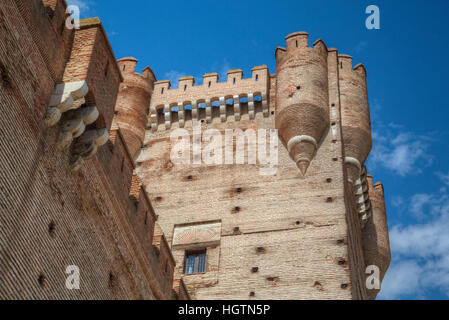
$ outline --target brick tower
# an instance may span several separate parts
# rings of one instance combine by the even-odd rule
[[[382,279],[388,267],[390,256],[382,184],[373,185],[371,176],[367,175],[364,163],[371,149],[371,134],[365,68],[360,64],[352,69],[352,58],[326,46],[322,40],[315,41],[312,48],[308,46],[308,33],[296,32],[286,37],[286,48],[278,47],[276,51],[277,73],[271,75],[266,66],[254,67],[250,78],[244,78],[242,70],[231,70],[222,82],[214,72],[204,75],[202,85],[194,85],[193,77],[179,78],[179,88],[173,90],[168,80],[155,82],[144,146],[137,160],[139,177],[146,184],[162,229],[166,235],[176,262],[175,279],[183,279],[193,298],[201,299],[374,299],[379,291],[366,288],[366,266],[378,266]],[[277,164],[273,175],[260,174],[263,163],[250,164],[250,155],[256,143],[251,142],[249,130],[278,130]],[[217,134],[222,134],[223,150],[217,154],[226,154],[225,146],[230,145],[236,150],[238,141],[243,141],[247,152],[244,163],[205,164],[206,153],[195,151],[195,142],[208,143],[210,137],[201,134],[211,129]],[[173,162],[172,155],[177,139],[170,136],[182,129],[190,137],[186,140],[193,145],[193,154],[189,153],[191,164]],[[229,141],[225,136],[229,129],[234,135]]]
[[[135,72],[138,60],[134,58],[130,57],[128,58],[123,58],[118,61],[118,65],[122,73],[124,80],[120,86],[115,110],[117,115],[116,120],[124,136],[131,154],[134,158],[138,150],[142,147],[145,134],[145,130],[149,109],[151,94],[153,90],[153,85],[156,79],[152,71],[149,67],[144,68],[142,75]]]

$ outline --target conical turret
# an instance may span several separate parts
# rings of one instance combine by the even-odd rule
[[[326,129],[329,125],[329,95],[328,91],[327,48],[322,40],[317,40],[312,48],[308,48],[308,34],[304,32],[297,32],[286,36],[287,45],[286,49],[278,47],[276,51],[277,72],[276,115],[276,126],[282,138],[287,145],[289,153],[301,172],[305,175],[317,149],[320,141]]]

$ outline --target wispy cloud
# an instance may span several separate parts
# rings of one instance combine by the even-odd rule
[[[229,62],[226,60],[224,60],[221,66],[221,68],[219,72],[219,79],[220,77],[221,81],[225,81],[227,78],[227,72],[231,70],[231,66]]]
[[[394,196],[391,201],[392,201],[392,205],[396,207],[400,207],[403,206],[404,202],[405,202],[403,197],[399,196]]]
[[[410,212],[416,217],[421,219],[425,216],[423,216],[424,211],[428,205],[434,203],[434,196],[429,194],[416,194],[411,197],[410,202]]]
[[[354,51],[355,53],[359,53],[363,51],[368,46],[368,42],[366,41],[361,41],[355,46]]]
[[[429,166],[432,162],[433,157],[428,152],[428,148],[431,141],[430,137],[416,135],[410,132],[404,132],[396,133],[394,129],[388,126],[381,131],[373,131],[373,137],[374,143],[369,162],[370,167],[382,166],[402,176],[413,173],[422,173],[421,168]]]
[[[171,84],[171,88],[178,88],[179,84],[179,78],[181,78],[187,76],[186,74],[175,70],[173,70],[164,74],[164,80],[169,80]]]
[[[444,187],[435,194],[417,194],[409,198],[410,205],[404,207],[404,211],[411,212],[420,216],[430,217],[427,223],[422,224],[402,225],[393,226],[390,231],[390,239],[393,261],[382,284],[382,289],[379,298],[388,299],[418,298],[425,299],[429,291],[434,290],[442,291],[449,299],[449,238],[448,234],[449,226],[449,195]]]
[[[436,174],[438,175],[437,176],[442,180],[445,185],[449,186],[449,173],[447,174],[445,174],[440,172]]]

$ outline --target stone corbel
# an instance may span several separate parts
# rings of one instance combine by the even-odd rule
[[[104,145],[108,141],[109,137],[109,133],[107,129],[98,129],[94,130],[89,130],[79,137],[73,147],[72,151],[71,166],[73,171],[77,171],[81,168],[84,163],[84,160],[87,160],[93,157],[97,152],[98,148]]]
[[[166,129],[170,129],[171,127],[171,120],[172,122],[171,113],[171,109],[170,105],[165,105],[164,110],[166,111],[164,112],[165,118],[165,125]]]
[[[269,115],[269,109],[267,95],[266,93],[262,93],[262,105],[263,115],[264,117],[268,117]]]
[[[178,116],[179,126],[180,128],[184,128],[185,124],[185,113],[184,108],[185,108],[183,103],[179,102],[178,105]]]
[[[248,94],[248,111],[249,117],[251,120],[255,118],[254,98],[254,95],[252,94]]]
[[[45,120],[46,126],[51,127],[58,123],[61,118],[62,114],[72,109],[74,109],[73,105],[75,101],[82,98],[86,96],[89,90],[86,81],[77,81],[79,82],[62,83],[57,85],[51,97]]]
[[[221,97],[219,98],[220,108],[220,116],[221,122],[226,122],[227,118],[226,108],[226,104],[225,97]]]
[[[151,107],[150,108],[150,113],[151,129],[153,132],[157,131],[158,123],[158,117],[157,110],[155,106]]]
[[[65,119],[62,125],[62,130],[59,137],[57,144],[57,149],[62,150],[70,146],[74,139],[80,137],[84,133],[86,126],[87,126],[93,123],[98,119],[99,115],[99,110],[94,106],[68,111],[66,114]]]
[[[192,101],[192,120],[199,120],[198,104],[197,101]]]
[[[238,95],[237,95],[236,95],[232,98],[234,98],[234,113],[235,121],[239,121],[241,118],[240,98]]]
[[[211,101],[208,99],[205,100],[206,108],[206,119],[207,123],[211,123],[212,121],[212,110]]]

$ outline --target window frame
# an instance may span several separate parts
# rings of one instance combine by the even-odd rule
[[[204,274],[206,273],[207,265],[207,249],[205,248],[203,249],[186,251],[185,253],[184,264],[184,268],[183,273],[186,275],[193,275]],[[194,260],[193,265],[193,270],[192,272],[188,272],[189,264],[189,257],[193,257]],[[203,271],[199,271],[201,266],[200,261],[201,261],[201,257],[204,257],[204,261],[202,265],[202,267]]]

